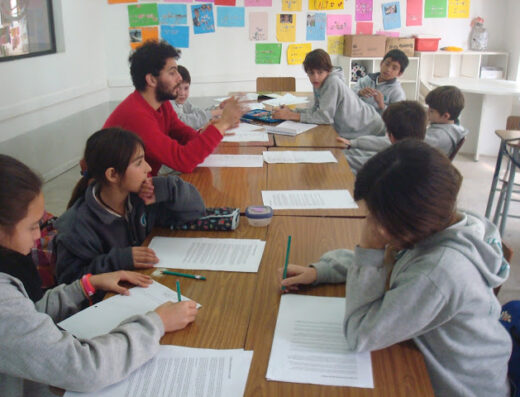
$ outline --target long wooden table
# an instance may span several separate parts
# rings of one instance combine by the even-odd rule
[[[344,153],[340,149],[306,148],[277,148],[268,148],[269,151],[302,150],[308,151],[325,150],[330,150],[339,162],[335,163],[327,163],[267,164],[267,190],[313,190],[347,189],[353,197],[355,178],[346,160]],[[327,209],[305,210],[296,209],[286,210],[274,210],[275,215],[331,216],[364,217],[367,215],[367,209],[364,202],[358,202],[359,209]]]
[[[338,134],[331,125],[318,125],[318,126],[298,135],[294,136],[275,134],[274,138],[275,140],[275,146],[280,147],[304,147],[327,148],[344,148],[345,145],[337,141]]]

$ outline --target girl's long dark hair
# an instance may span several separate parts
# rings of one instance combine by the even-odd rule
[[[67,206],[69,208],[81,197],[83,197],[88,186],[92,182],[96,182],[102,184],[106,183],[105,173],[107,169],[114,168],[117,173],[122,176],[124,175],[132,157],[139,146],[144,148],[144,145],[140,137],[133,133],[119,128],[108,128],[95,132],[87,141],[82,163],[87,167],[82,171],[86,174],[77,183]]]

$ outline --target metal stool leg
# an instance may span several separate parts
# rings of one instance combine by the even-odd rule
[[[503,156],[503,152],[506,148],[505,141],[501,141],[501,143],[497,157],[497,161],[496,164],[493,178],[490,191],[487,205],[485,215],[486,218],[489,218],[490,215],[498,181],[499,181],[499,174],[502,162]]]
[[[500,218],[502,214],[505,199],[507,190],[508,182],[508,176],[510,173],[511,162],[509,158],[507,158],[507,162],[505,171],[501,186],[499,190],[500,190],[499,198],[498,198],[494,216],[492,222],[498,227],[500,222]]]
[[[507,191],[505,199],[504,208],[502,213],[502,217],[499,230],[502,237],[504,231],[510,203],[512,191],[513,190],[516,170],[516,166],[513,161],[510,161],[510,168],[509,181],[507,185]],[[513,158],[518,160],[518,149],[516,146],[513,151]]]

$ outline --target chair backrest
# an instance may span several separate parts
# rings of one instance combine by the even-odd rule
[[[506,130],[520,130],[520,116],[509,116],[506,123]]]
[[[465,137],[463,137],[457,144],[452,153],[450,154],[449,158],[452,162],[455,157],[457,153],[463,145],[465,141]]]
[[[296,83],[294,77],[258,77],[256,81],[256,92],[268,92],[289,91],[293,92],[296,91]]]

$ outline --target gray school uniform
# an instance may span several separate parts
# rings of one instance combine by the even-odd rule
[[[212,117],[211,113],[211,109],[203,109],[193,106],[188,100],[183,104],[178,104],[174,101],[170,101],[180,120],[186,124],[197,130],[201,128],[205,125],[210,121]]]
[[[425,142],[438,149],[448,156],[452,154],[460,140],[467,135],[469,131],[461,125],[455,124],[441,124],[437,123],[435,124],[431,124],[427,129],[425,138]]]
[[[380,73],[372,73],[360,79],[352,89],[359,96],[359,91],[365,88],[372,88],[378,90],[383,94],[385,107],[392,103],[402,101],[406,99],[405,93],[400,83],[396,78],[380,83],[377,82]],[[373,106],[381,115],[384,109],[380,109],[377,103],[373,97],[359,97],[365,102]]]
[[[390,139],[386,136],[364,136],[351,140],[351,148],[344,151],[347,160],[353,173],[357,174],[364,164],[372,157],[379,152],[385,149],[391,145]]]
[[[507,379],[508,363],[512,347],[511,338],[499,321],[501,307],[492,290],[503,283],[509,275],[509,266],[503,259],[500,236],[495,226],[485,218],[469,212],[460,212],[461,221],[417,243],[413,248],[399,252],[390,275],[389,288],[385,288],[388,270],[383,264],[384,250],[356,247],[355,251],[337,250],[326,253],[314,266],[317,271],[317,283],[346,282],[346,289],[344,331],[349,348],[355,351],[367,351],[378,350],[412,338],[423,354],[436,396],[460,396],[509,397],[509,387]]]
[[[0,271],[0,396],[32,397],[36,396],[41,397],[56,396],[49,389],[49,385],[76,392],[93,392],[123,379],[153,357],[159,349],[159,342],[164,333],[164,326],[158,314],[154,312],[132,317],[124,321],[108,334],[89,339],[77,339],[68,332],[60,330],[55,324],[79,311],[86,300],[79,281],[66,285],[62,284],[46,292],[42,299],[34,303],[29,298],[20,280]]]
[[[350,89],[345,81],[342,69],[336,66],[330,73],[320,88],[314,90],[314,107],[305,109],[295,109],[300,115],[300,121],[304,123],[327,124],[332,124],[338,134],[345,138],[350,139],[365,135],[384,135],[385,131],[385,126],[378,112],[371,106],[364,102]]]

